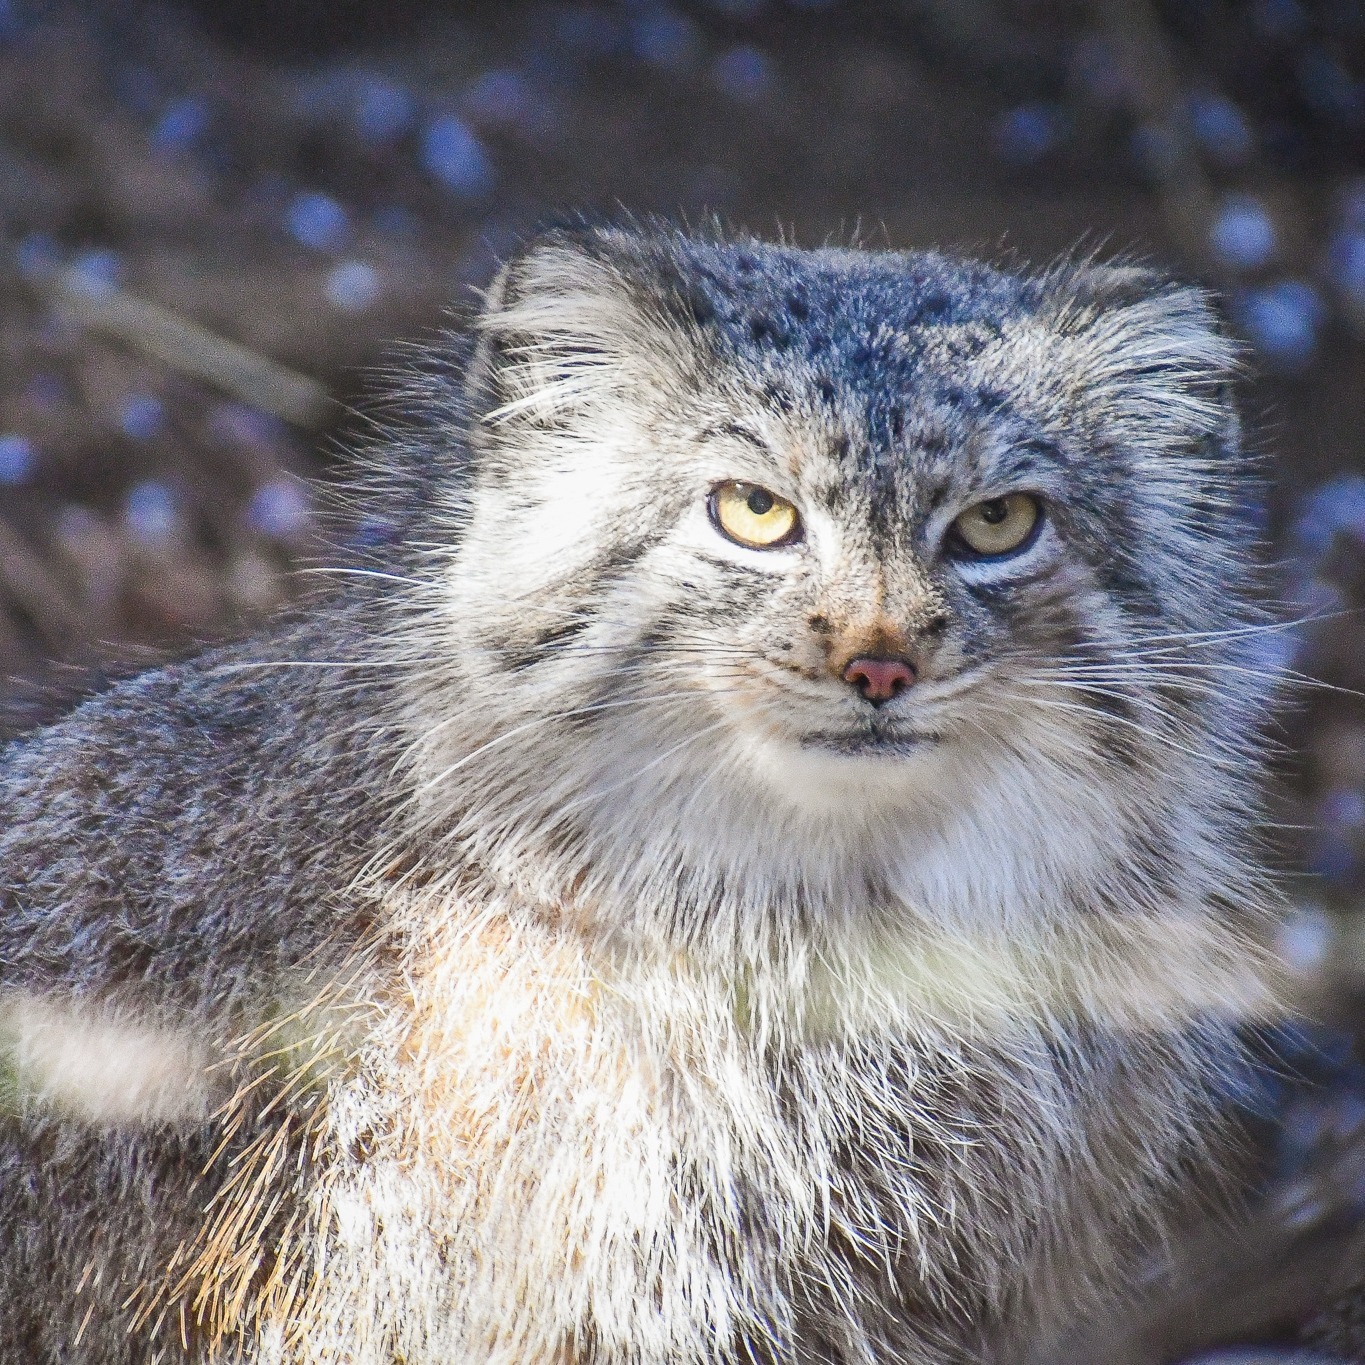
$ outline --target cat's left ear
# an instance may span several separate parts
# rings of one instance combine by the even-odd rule
[[[1053,324],[1061,338],[1069,372],[1080,387],[1087,405],[1115,435],[1151,443],[1154,438],[1183,445],[1195,441],[1235,445],[1238,427],[1231,389],[1238,370],[1238,351],[1208,293],[1139,267],[1086,265],[1073,271],[1060,292]]]
[[[605,407],[625,402],[645,384],[656,393],[675,371],[669,354],[677,339],[653,312],[630,267],[630,234],[602,229],[556,230],[535,240],[502,267],[489,289],[476,325],[479,339],[470,378],[470,398],[485,424],[496,428],[518,423],[559,429]]]

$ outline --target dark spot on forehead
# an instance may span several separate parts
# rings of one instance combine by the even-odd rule
[[[694,323],[703,328],[710,326],[715,321],[716,315],[715,306],[710,298],[698,289],[690,292],[687,298],[687,307]]]
[[[784,413],[790,412],[794,405],[793,397],[791,391],[786,385],[776,381],[771,380],[764,384],[762,392],[765,399],[777,409]]]
[[[916,300],[913,321],[920,322],[927,322],[940,320],[952,310],[952,301],[948,294],[937,287],[929,289]]]
[[[791,339],[789,330],[782,322],[766,314],[755,314],[750,317],[749,326],[749,333],[752,340],[759,345],[770,345],[780,351],[787,349]]]

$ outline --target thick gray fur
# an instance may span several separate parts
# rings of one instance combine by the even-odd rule
[[[406,387],[413,421],[376,447],[355,495],[396,527],[395,543],[275,632],[121,684],[6,752],[0,772],[0,1016],[8,1058],[0,1136],[0,1362],[137,1365],[160,1361],[835,1363],[1017,1361],[1121,1286],[1222,1151],[1219,1093],[1240,1060],[1239,1030],[1275,1009],[1259,943],[1271,903],[1256,847],[1264,706],[1244,507],[1254,492],[1229,396],[1234,357],[1202,295],[1142,271],[1072,262],[1035,275],[932,254],[814,251],[629,226],[555,232],[531,244],[498,276],[473,335]],[[1046,519],[1037,545],[1007,563],[965,563],[944,547],[953,516],[1014,488],[1040,495]],[[725,477],[771,486],[802,509],[807,538],[775,552],[735,547],[707,521],[707,491]],[[905,698],[875,709],[838,677],[848,657],[895,648],[920,670]]]

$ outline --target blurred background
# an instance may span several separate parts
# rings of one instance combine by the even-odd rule
[[[0,738],[46,718],[101,681],[250,626],[297,591],[291,571],[385,535],[383,521],[324,518],[311,480],[332,480],[382,400],[384,367],[469,309],[499,256],[540,220],[567,209],[657,211],[796,239],[952,248],[1036,263],[1073,249],[1134,254],[1215,286],[1246,349],[1245,413],[1269,477],[1263,524],[1284,630],[1265,636],[1264,666],[1287,678],[1273,837],[1299,906],[1282,941],[1313,1020],[1266,1041],[1266,1067],[1228,1083],[1255,1139],[1246,1219],[1193,1227],[1178,1276],[1153,1283],[1142,1307],[1056,1357],[1072,1361],[1177,1361],[1242,1343],[1219,1361],[1271,1361],[1365,1264],[1354,1231],[1365,1208],[1365,1078],[1355,1041],[1365,1029],[1365,617],[1365,0],[621,0],[538,4],[405,0],[0,1]],[[1323,1350],[1348,1351],[1349,1330],[1322,1329]]]

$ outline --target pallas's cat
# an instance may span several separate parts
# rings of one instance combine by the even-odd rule
[[[1217,1149],[1219,1087],[1239,1059],[1238,1026],[1274,1006],[1257,941],[1268,902],[1254,847],[1265,687],[1245,551],[1247,474],[1228,392],[1232,357],[1203,296],[1140,270],[1076,263],[1029,275],[933,254],[796,249],[632,226],[565,230],[534,240],[499,273],[474,328],[406,384],[406,420],[376,444],[355,496],[393,531],[372,559],[270,634],[119,685],[7,752],[0,781],[0,998],[7,1055],[0,1146],[0,1360],[123,1364],[193,1360],[362,1364],[1010,1361],[1097,1304],[1159,1240],[1167,1209]]]

